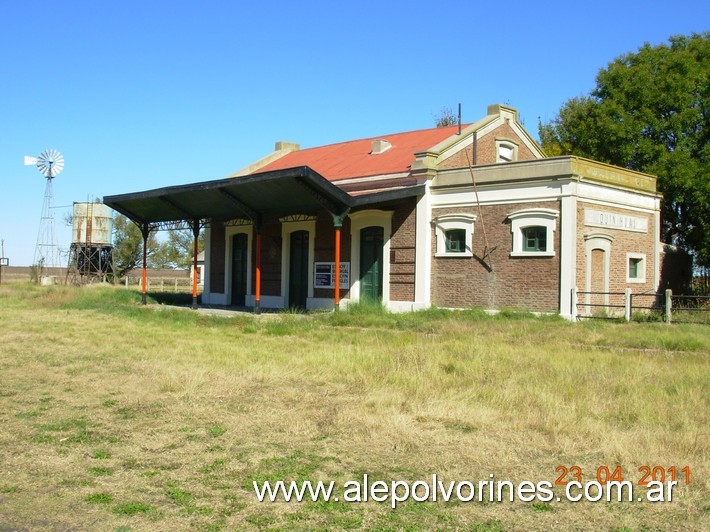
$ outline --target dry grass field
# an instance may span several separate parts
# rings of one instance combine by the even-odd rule
[[[257,528],[541,530],[558,529],[649,530],[710,529],[709,441],[710,437],[710,330],[707,326],[598,322],[579,323],[507,313],[492,318],[476,311],[390,315],[367,309],[338,314],[239,316],[227,318],[156,304],[141,307],[136,292],[112,288],[39,288],[27,285],[0,286],[0,530],[227,530]],[[469,480],[556,481],[558,466],[579,466],[586,480],[594,480],[599,466],[622,467],[625,479],[637,482],[643,465],[691,469],[691,484],[680,483],[671,503],[543,502],[405,502],[393,511],[387,502],[258,502],[251,481],[278,480],[335,480],[341,485],[366,473],[372,480],[427,480],[435,473],[444,480]]]

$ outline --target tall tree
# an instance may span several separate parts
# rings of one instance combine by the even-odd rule
[[[152,262],[155,267],[162,268],[190,269],[193,264],[194,241],[193,234],[191,229],[175,229],[167,232],[167,239],[159,243],[158,247],[152,258]],[[204,234],[202,231],[198,238],[198,253],[204,249]]]
[[[542,146],[549,155],[575,154],[658,176],[658,189],[662,194],[663,241],[678,244],[693,252],[698,266],[710,267],[710,79],[710,31],[705,33],[671,37],[669,42],[656,46],[645,44],[635,52],[620,56],[598,73],[595,88],[589,95],[571,99],[563,105],[557,117],[547,124],[538,124]]]
[[[435,117],[435,123],[437,128],[445,127],[454,125],[458,124],[458,120],[457,116],[454,112],[451,107],[443,107]]]
[[[149,268],[164,268],[189,269],[193,263],[193,238],[191,229],[176,229],[168,231],[166,240],[158,240],[155,232],[151,232],[148,239],[147,254],[147,264]],[[140,228],[124,215],[116,214],[113,221],[114,229],[114,247],[113,252],[116,271],[120,278],[135,268],[142,267],[143,240]],[[200,233],[198,240],[198,253],[204,249],[204,233]]]
[[[118,276],[122,277],[135,268],[142,266],[143,243],[143,238],[140,230],[136,224],[122,214],[115,214],[113,222],[114,238],[114,246],[113,250],[115,269]],[[149,262],[157,247],[155,233],[151,231],[148,241],[147,252]]]

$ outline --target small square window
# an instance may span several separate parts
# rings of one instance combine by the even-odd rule
[[[466,230],[462,229],[453,229],[445,232],[446,242],[446,252],[461,252],[461,253],[466,251]]]
[[[646,258],[644,254],[636,253],[627,253],[627,283],[646,283]]]
[[[547,229],[543,226],[534,226],[530,227],[522,228],[523,236],[523,251],[530,251],[543,252],[547,251]]]
[[[637,279],[640,277],[639,272],[640,274],[640,268],[642,259],[638,258],[629,258],[629,278],[633,279]]]

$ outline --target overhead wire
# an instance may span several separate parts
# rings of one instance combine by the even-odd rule
[[[477,186],[475,175],[473,167],[474,167],[473,161],[469,155],[468,150],[464,149],[467,159],[473,186],[474,193],[478,210],[478,216],[480,220],[484,241],[484,251],[481,260],[491,272],[493,269],[493,265],[491,260],[487,261],[487,257],[492,257],[492,253],[496,248],[490,248],[485,226],[484,219],[479,196]],[[476,157],[477,139],[477,132],[473,133],[472,149],[474,158]]]

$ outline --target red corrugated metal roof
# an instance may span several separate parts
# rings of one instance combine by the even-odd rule
[[[457,133],[458,126],[450,126],[381,136],[295,151],[288,154],[258,170],[254,173],[304,166],[307,166],[330,181],[352,178],[408,172],[415,159],[415,153],[428,149]],[[372,140],[387,140],[393,146],[381,154],[372,154]]]

